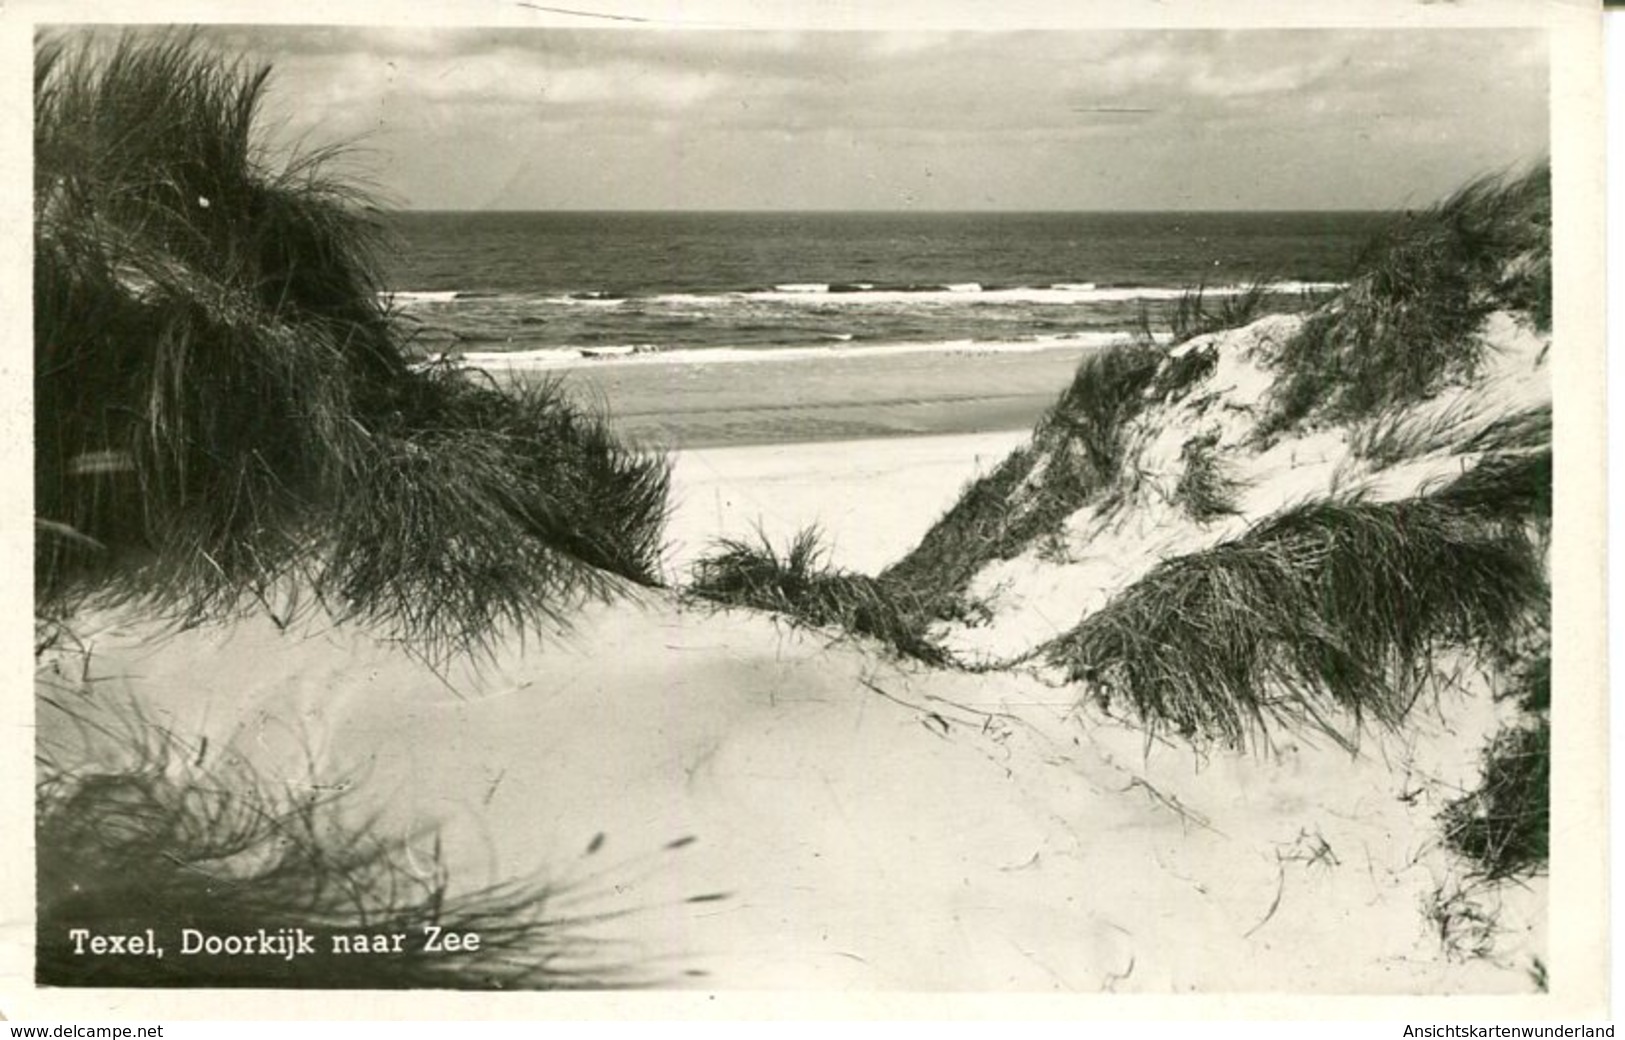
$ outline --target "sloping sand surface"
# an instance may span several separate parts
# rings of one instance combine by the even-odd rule
[[[816,523],[824,535],[833,564],[871,574],[904,555],[954,502],[968,480],[991,467],[1030,436],[1024,431],[821,443],[685,450],[674,455],[674,510],[668,526],[667,570],[678,581],[686,580],[691,563],[721,537],[755,541],[759,529],[779,551],[803,527]]]
[[[686,607],[664,592],[584,607],[570,632],[498,638],[489,657],[434,668],[396,643],[311,618],[283,632],[265,615],[177,632],[110,614],[74,619],[82,646],[54,649],[38,667],[40,749],[65,764],[108,759],[83,721],[140,717],[167,730],[200,764],[246,759],[279,791],[316,799],[341,790],[353,818],[413,837],[427,873],[437,852],[461,892],[532,877],[563,885],[559,913],[585,916],[583,957],[629,966],[651,984],[719,989],[990,990],[1179,993],[1394,993],[1529,992],[1545,936],[1546,881],[1485,888],[1443,847],[1438,812],[1477,781],[1480,751],[1504,719],[1485,679],[1464,663],[1408,718],[1403,734],[1366,735],[1358,754],[1283,732],[1254,754],[1160,743],[1027,668],[981,674],[903,666],[864,646],[759,614]],[[1254,449],[1245,439],[1267,387],[1266,352],[1290,317],[1187,346],[1217,353],[1201,391],[1151,408],[1132,432],[1134,476],[1114,517],[1085,507],[1070,519],[1057,552],[1038,548],[985,569],[972,589],[995,604],[992,624],[948,632],[956,651],[998,657],[1031,650],[1167,557],[1209,546],[1289,503],[1369,480],[1373,497],[1405,496],[1460,465],[1448,450],[1379,472],[1354,458],[1346,429],[1313,432]],[[837,565],[873,573],[908,551],[976,473],[988,470],[1028,434],[986,434],[706,449],[677,454],[668,569],[675,582],[715,536],[750,537],[758,524],[779,549],[803,525],[822,525]],[[1491,322],[1497,353],[1486,379],[1417,410],[1502,414],[1549,400],[1543,344],[1511,324]],[[1170,503],[1185,440],[1208,430],[1243,487],[1242,516],[1198,524]]]
[[[1156,746],[1110,718],[1074,714],[1069,695],[1022,675],[982,676],[911,671],[812,632],[786,632],[769,617],[683,611],[661,598],[588,610],[563,640],[504,644],[485,665],[432,671],[420,660],[351,629],[281,633],[266,619],[181,632],[156,641],[153,625],[88,621],[82,632],[90,656],[61,652],[41,668],[41,748],[72,758],[84,736],[56,706],[93,717],[130,697],[202,757],[241,754],[293,794],[349,783],[352,810],[383,809],[385,828],[440,825],[442,853],[458,888],[538,874],[574,885],[568,909],[633,912],[589,929],[614,944],[600,951],[669,986],[950,990],[1373,992],[1528,990],[1527,962],[1453,958],[1426,909],[1461,880],[1439,845],[1433,813],[1473,773],[1476,751],[1495,724],[1488,697],[1449,704],[1452,727],[1421,711],[1408,736],[1369,743],[1360,757],[1284,738],[1267,757]],[[1544,892],[1530,890],[1526,905],[1492,907],[1502,931],[1535,937]]]
[[[1343,496],[1384,502],[1411,497],[1460,473],[1478,457],[1445,444],[1392,467],[1362,457],[1355,444],[1357,428],[1340,426],[1287,433],[1260,445],[1252,440],[1274,384],[1269,355],[1302,323],[1300,316],[1274,315],[1246,327],[1192,339],[1175,352],[1209,351],[1214,357],[1213,370],[1180,399],[1150,405],[1128,425],[1125,474],[1103,508],[1087,505],[1067,519],[1059,538],[983,568],[969,590],[993,605],[990,624],[944,626],[944,643],[965,661],[1009,661],[1064,633],[1165,560],[1201,551],[1241,535],[1254,523],[1296,504]],[[1487,346],[1484,368],[1472,378],[1398,414],[1400,427],[1439,428],[1459,434],[1522,411],[1551,405],[1552,390],[1547,355],[1550,340],[1504,312],[1488,316],[1480,333]],[[1235,483],[1235,514],[1195,520],[1177,502],[1178,479],[1185,470],[1184,445],[1200,435],[1209,437],[1227,478]]]

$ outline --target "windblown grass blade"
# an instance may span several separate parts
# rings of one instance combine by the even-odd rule
[[[578,882],[530,877],[471,891],[454,889],[432,830],[403,834],[351,809],[346,784],[327,784],[313,794],[282,791],[240,759],[198,754],[138,715],[128,714],[100,722],[83,721],[93,753],[67,760],[47,754],[41,759],[36,794],[38,857],[38,983],[59,986],[277,987],[353,989],[574,989],[654,985],[660,980],[633,952],[596,934],[596,925],[639,909],[583,911],[572,907],[584,894]],[[183,928],[212,936],[276,936],[302,929],[315,940],[307,954],[182,955]],[[87,956],[75,952],[73,929],[103,936],[141,934],[152,928],[166,956]],[[332,938],[403,934],[399,952],[336,953]],[[429,929],[480,935],[479,949],[450,953],[427,949]]]
[[[303,600],[376,625],[437,655],[477,649],[501,629],[561,625],[583,597],[609,594],[623,583],[657,584],[669,477],[665,459],[622,446],[602,422],[550,383],[499,390],[442,367],[420,370],[408,363],[402,334],[378,301],[377,230],[363,192],[328,172],[342,149],[276,158],[257,136],[269,70],[240,67],[183,36],[127,36],[110,45],[43,43],[36,64],[35,298],[36,506],[45,532],[75,532],[84,538],[41,538],[35,579],[41,604],[132,600],[197,621],[265,603],[292,583],[312,591]]]
[[[1432,208],[1401,218],[1369,242],[1356,259],[1356,277],[1336,299],[1310,316],[1297,334],[1282,346],[1276,363],[1281,375],[1271,416],[1262,429],[1265,436],[1311,419],[1346,420],[1374,415],[1389,405],[1423,400],[1449,380],[1472,375],[1485,347],[1476,332],[1484,317],[1498,307],[1523,312],[1541,329],[1551,328],[1551,191],[1549,167],[1544,163],[1519,177],[1489,176],[1478,179]]]
[[[1103,698],[1124,701],[1146,725],[1239,745],[1261,736],[1268,723],[1307,724],[1339,736],[1329,713],[1340,710],[1355,732],[1367,720],[1396,727],[1410,709],[1442,652],[1461,648],[1488,655],[1530,629],[1547,606],[1543,553],[1528,533],[1549,515],[1548,454],[1540,458],[1491,459],[1428,496],[1390,503],[1327,500],[1299,506],[1258,523],[1242,536],[1208,550],[1166,561],[1044,649],[1050,663]]]

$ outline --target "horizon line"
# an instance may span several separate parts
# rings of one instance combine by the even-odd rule
[[[1364,214],[1399,213],[1419,208],[1415,206],[1393,206],[1370,208],[1295,207],[1291,208],[1182,208],[1062,209],[954,209],[810,208],[664,208],[647,207],[609,208],[604,207],[468,208],[378,205],[373,209],[392,214],[480,214],[679,215],[781,215],[994,216],[1200,214]]]

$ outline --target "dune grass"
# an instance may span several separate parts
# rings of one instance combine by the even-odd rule
[[[1148,402],[1147,394],[1166,355],[1163,349],[1143,340],[1093,351],[1080,364],[1070,384],[1035,427],[1032,443],[1013,452],[993,471],[969,484],[956,502],[909,553],[880,575],[882,581],[914,590],[927,602],[944,608],[961,601],[959,595],[980,568],[993,561],[1013,558],[1045,535],[1053,533],[1068,516],[1111,486],[1122,468],[1125,450],[1124,427]]]
[[[343,187],[319,179],[320,156],[273,173],[260,169],[251,128],[265,77],[204,57],[183,40],[141,46],[129,37],[108,54],[48,44],[37,55],[35,213],[36,507],[42,517],[94,540],[100,552],[54,543],[37,556],[38,586],[50,597],[87,571],[146,552],[173,564],[172,588],[213,592],[215,573],[247,581],[261,559],[284,557],[289,547],[270,543],[294,527],[300,499],[322,484],[336,482],[361,440],[345,419],[356,412],[355,389],[398,376],[384,315],[372,304],[371,228]],[[305,285],[320,287],[307,304],[297,293]],[[309,244],[308,255],[291,256],[299,243]]]
[[[1182,400],[1192,388],[1210,376],[1217,366],[1218,358],[1217,350],[1210,348],[1175,350],[1168,355],[1156,373],[1149,392],[1156,400],[1176,402]]]
[[[50,986],[275,987],[350,989],[514,989],[625,988],[659,981],[593,932],[596,925],[636,910],[604,909],[599,894],[575,884],[532,877],[473,891],[454,892],[433,830],[406,833],[351,811],[343,783],[276,785],[240,760],[183,744],[148,721],[130,714],[97,723],[73,715],[95,746],[91,755],[66,762],[42,755],[36,792],[38,896],[36,982]],[[302,928],[312,937],[313,952],[299,956],[182,954],[183,928],[210,935],[239,936]],[[96,956],[74,951],[73,928],[99,935],[142,935],[150,927],[165,956]],[[405,934],[399,953],[335,953],[332,936]],[[480,935],[479,950],[453,953],[426,950],[427,927]]]
[[[1169,316],[1168,322],[1173,344],[1178,345],[1200,336],[1245,326],[1264,314],[1270,293],[1270,282],[1260,278],[1255,278],[1242,287],[1241,292],[1210,295],[1204,283],[1182,292]]]
[[[1165,351],[1155,346],[1139,342],[1093,353],[1082,362],[1067,390],[1040,422],[1034,440],[1046,446],[1065,447],[1094,480],[1107,483],[1120,471],[1124,452],[1123,425],[1146,405],[1144,394],[1164,361]]]
[[[1368,721],[1393,727],[1401,721],[1430,679],[1440,654],[1457,649],[1488,655],[1518,639],[1548,607],[1542,552],[1530,533],[1530,523],[1549,507],[1549,487],[1542,498],[1539,461],[1519,458],[1485,463],[1429,495],[1391,504],[1332,499],[1298,506],[1258,523],[1240,537],[1199,553],[1167,560],[1041,651],[1048,662],[1103,701],[1126,703],[1148,728],[1240,746],[1265,735],[1270,725],[1309,726],[1346,742]]]
[[[1198,523],[1207,523],[1239,512],[1237,501],[1242,484],[1226,473],[1225,466],[1217,451],[1217,436],[1209,434],[1187,439],[1181,450],[1182,471],[1173,491],[1173,501]]]
[[[517,384],[504,390],[478,385],[461,373],[445,370],[422,378],[412,424],[379,439],[367,467],[352,474],[337,508],[328,513],[329,540],[314,569],[312,584],[340,617],[359,617],[416,643],[457,649],[501,629],[523,629],[541,620],[563,626],[582,598],[610,596],[625,582],[656,586],[670,472],[664,460],[622,447],[600,418],[578,409],[554,383]]]
[[[1247,325],[1269,310],[1269,282],[1256,278],[1239,293],[1213,295],[1202,285],[1184,292],[1166,317],[1168,336],[1158,336],[1148,309],[1141,312],[1139,335],[1130,343],[1096,350],[1081,362],[1069,386],[1036,425],[1031,443],[1015,451],[990,473],[968,484],[958,499],[912,551],[880,575],[883,579],[926,592],[925,599],[944,607],[960,603],[959,594],[981,568],[994,561],[1012,559],[1040,540],[1053,539],[1068,516],[1111,490],[1122,474],[1128,448],[1124,433],[1130,420],[1155,401],[1176,400],[1212,373],[1218,359],[1213,349],[1170,350],[1199,336]],[[1235,493],[1217,470],[1196,458],[1188,487],[1191,506],[1208,518],[1224,513],[1226,497]]]
[[[911,551],[881,574],[912,586],[962,589],[986,562],[1008,558],[1019,552],[1022,544],[1012,516],[1012,501],[1032,475],[1040,453],[1030,444],[1017,448],[990,472],[969,482],[949,510],[928,531]]]
[[[1440,817],[1447,843],[1460,854],[1473,861],[1484,878],[1495,881],[1534,874],[1544,869],[1549,858],[1551,727],[1544,713],[1528,722],[1503,729],[1483,751],[1480,786],[1448,804]]]
[[[1350,440],[1351,453],[1379,469],[1412,459],[1445,452],[1462,454],[1501,453],[1543,449],[1551,443],[1552,415],[1550,402],[1507,414],[1490,413],[1480,407],[1459,404],[1421,411],[1404,406],[1393,406],[1353,428]]]
[[[1549,169],[1544,163],[1519,177],[1496,175],[1479,178],[1430,209],[1402,217],[1369,241],[1355,261],[1355,278],[1335,300],[1314,313],[1282,347],[1275,362],[1280,375],[1270,416],[1261,427],[1266,436],[1312,418],[1342,422],[1372,416],[1389,405],[1423,399],[1451,380],[1471,377],[1485,349],[1476,332],[1485,316],[1500,307],[1524,312],[1538,327],[1549,328],[1551,311],[1550,238],[1551,204]]]
[[[829,567],[825,562],[826,552],[817,527],[807,527],[796,534],[781,555],[760,531],[756,543],[725,538],[694,564],[694,579],[686,589],[689,595],[713,603],[771,611],[804,625],[874,638],[904,656],[938,665],[947,663],[947,655],[924,634],[927,626],[940,609],[908,588],[892,581]]]
[[[281,158],[266,151],[257,132],[269,71],[237,65],[183,36],[132,32],[107,45],[47,40],[37,53],[35,216],[36,585],[41,606],[92,600],[133,601],[197,620],[264,603],[292,587],[344,616],[366,618],[439,654],[478,647],[498,623],[562,623],[577,600],[631,582],[656,584],[667,480],[666,460],[619,445],[598,419],[548,383],[507,392],[446,369],[421,371],[408,364],[401,334],[378,300],[377,231],[365,194],[332,174],[335,150]]]
[[[1462,475],[1428,492],[1428,500],[1474,523],[1502,528],[1529,536],[1543,552],[1549,544],[1553,502],[1553,461],[1550,447],[1539,451],[1488,455]]]

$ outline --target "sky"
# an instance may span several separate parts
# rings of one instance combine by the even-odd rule
[[[275,145],[357,142],[348,162],[392,206],[420,209],[732,209],[1007,210],[1369,209],[1424,205],[1479,173],[1524,165],[1548,152],[1547,39],[1541,31],[1488,29],[953,32],[782,32],[645,29],[403,29],[217,26],[204,31],[208,44],[274,66],[266,121]]]

